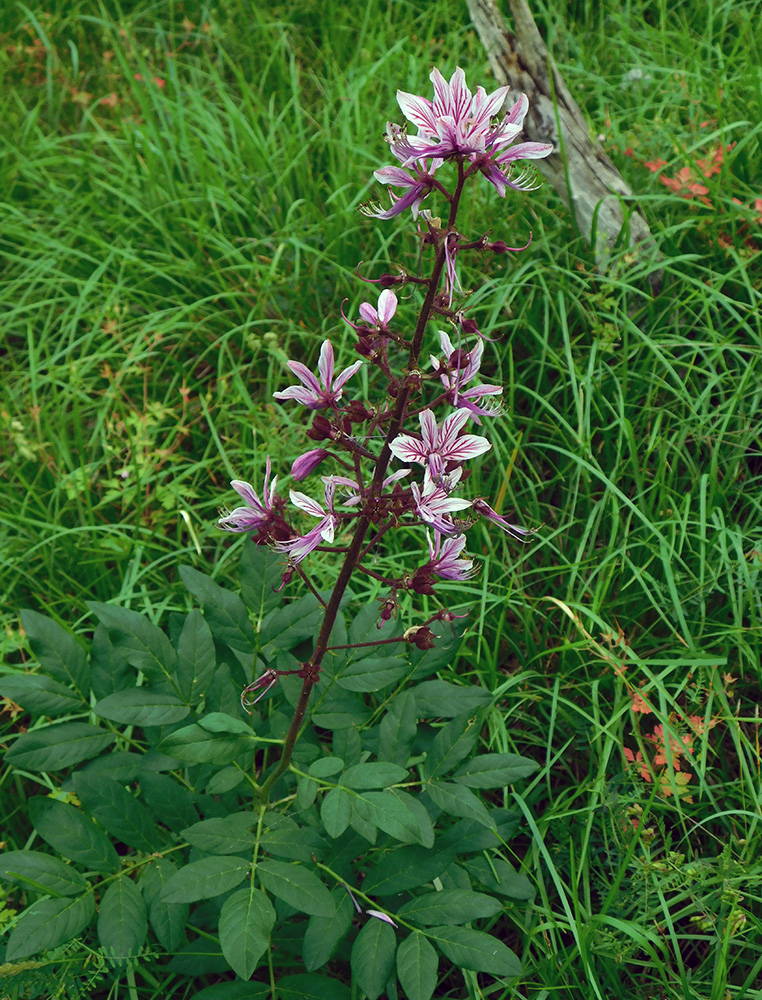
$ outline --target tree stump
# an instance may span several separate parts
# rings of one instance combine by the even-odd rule
[[[512,90],[525,93],[529,99],[529,111],[524,124],[524,134],[532,141],[553,142],[555,149],[550,156],[537,162],[538,168],[572,210],[579,230],[593,249],[599,271],[605,271],[616,243],[645,252],[658,262],[659,254],[645,218],[631,206],[634,200],[633,193],[600,145],[591,138],[589,126],[550,56],[525,0],[508,0],[513,18],[515,35],[508,31],[494,0],[467,0],[472,21],[487,52],[492,70],[499,84],[511,86]],[[661,287],[662,273],[654,269],[648,274],[652,292],[656,295]]]

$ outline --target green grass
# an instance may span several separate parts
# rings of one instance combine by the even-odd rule
[[[756,3],[732,1],[580,3],[531,5],[567,82],[649,220],[663,256],[664,291],[650,297],[645,259],[622,250],[607,275],[597,274],[589,249],[553,190],[500,200],[485,190],[459,221],[464,231],[533,244],[523,254],[464,263],[463,278],[482,329],[498,340],[487,349],[491,379],[503,381],[507,405],[490,458],[468,487],[541,529],[525,548],[479,527],[470,546],[486,562],[482,576],[448,594],[474,610],[456,673],[476,676],[505,695],[487,738],[494,746],[535,756],[544,768],[520,799],[506,789],[506,804],[526,815],[516,857],[539,890],[531,906],[510,911],[525,975],[511,987],[466,974],[446,995],[453,997],[751,999],[762,991],[759,720],[762,530],[762,293],[762,171],[762,48]],[[141,611],[185,604],[175,569],[182,561],[232,575],[239,549],[212,526],[234,476],[261,483],[266,453],[285,471],[302,446],[300,417],[270,395],[289,381],[285,358],[313,357],[327,334],[350,361],[352,339],[339,315],[374,295],[354,274],[375,275],[395,261],[416,265],[405,223],[374,224],[356,206],[379,193],[371,172],[385,160],[384,122],[397,118],[396,89],[427,93],[430,68],[466,67],[470,84],[490,86],[486,59],[461,3],[399,4],[285,3],[266,14],[263,5],[132,2],[113,20],[95,3],[7,6],[0,15],[2,252],[3,377],[0,386],[0,592],[8,660],[24,655],[16,611],[28,606],[87,628],[85,600],[116,600]],[[701,202],[661,184],[720,148],[729,147]],[[192,996],[187,982],[141,978],[140,968],[97,997]],[[654,726],[678,740],[693,735],[689,760],[654,763]],[[22,789],[6,776],[0,788],[7,816]],[[625,760],[624,747],[651,762],[650,782]],[[649,716],[631,711],[636,691],[652,706]],[[644,165],[665,160],[661,175]]]

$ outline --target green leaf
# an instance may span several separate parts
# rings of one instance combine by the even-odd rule
[[[398,656],[371,655],[358,659],[352,659],[345,667],[341,669],[336,678],[336,683],[346,690],[357,692],[373,692],[378,691],[395,683],[411,669],[408,661]]]
[[[206,620],[212,633],[219,641],[236,650],[246,653],[253,653],[255,641],[254,633],[246,607],[239,596],[215,583],[210,577],[188,566],[181,566],[179,570],[182,581],[190,592],[200,600],[204,608]]]
[[[427,934],[445,956],[458,967],[505,977],[518,977],[521,973],[521,965],[516,955],[495,936],[483,932],[456,926],[439,926],[431,929]]]
[[[169,878],[160,893],[160,899],[166,903],[188,903],[215,897],[239,885],[246,877],[251,868],[251,864],[249,860],[228,856],[211,856],[187,864]]]
[[[416,724],[416,701],[411,691],[404,691],[395,698],[382,719],[379,730],[379,740],[377,756],[380,760],[387,760],[404,767],[409,759],[417,729]]]
[[[345,764],[344,760],[339,757],[331,756],[319,758],[312,763],[308,769],[308,773],[313,777],[321,779],[329,778],[336,774],[340,773],[344,768]]]
[[[183,697],[192,705],[196,705],[206,696],[209,686],[212,682],[217,665],[214,641],[210,628],[203,615],[195,608],[186,617],[177,644],[177,665],[176,680]]]
[[[248,751],[252,752],[256,740],[253,734],[246,736],[227,734],[213,734],[195,723],[173,732],[163,739],[159,747],[159,751],[178,760],[194,763],[206,763],[220,765],[228,764]]]
[[[492,896],[466,890],[452,889],[425,893],[410,900],[398,910],[399,916],[416,923],[427,925],[448,924],[464,924],[478,919],[491,917],[502,911],[503,905]]]
[[[57,800],[45,797],[34,797],[27,803],[31,821],[38,834],[59,853],[89,869],[100,872],[113,872],[119,869],[119,858],[107,835],[79,809]]]
[[[353,944],[350,961],[353,977],[369,1000],[376,1000],[380,997],[393,970],[396,947],[396,938],[395,933],[390,924],[372,917],[364,924]]]
[[[352,798],[345,789],[339,787],[331,789],[323,799],[320,810],[321,820],[326,831],[331,838],[335,839],[341,836],[349,826],[352,812]]]
[[[53,620],[32,610],[21,610],[20,615],[21,624],[27,636],[31,650],[40,663],[44,672],[64,685],[73,687],[84,700],[88,700],[90,685],[90,672],[85,651],[75,637],[66,629]]]
[[[521,900],[529,900],[534,896],[535,890],[530,880],[525,876],[516,872],[508,862],[500,858],[492,858],[478,857],[464,861],[464,866],[469,875],[491,892],[500,894],[512,899]]]
[[[236,980],[217,983],[193,994],[192,1000],[272,1000],[273,995],[270,986],[260,983]]]
[[[92,692],[98,700],[114,692],[134,686],[135,678],[134,670],[124,657],[115,648],[105,626],[100,622],[95,629],[90,651],[91,683]]]
[[[271,811],[264,816],[264,829],[260,841],[261,849],[269,854],[298,861],[310,862],[314,855],[324,855],[327,845],[319,830],[314,827],[300,827],[294,820]]]
[[[402,848],[388,852],[375,867],[370,869],[363,883],[363,891],[377,896],[394,895],[431,882],[445,871],[451,863],[456,854],[456,848],[452,847],[446,851],[436,851],[416,845]]]
[[[398,978],[408,1000],[430,1000],[437,985],[438,957],[434,948],[420,932],[414,931],[398,946],[396,962]]]
[[[199,818],[194,806],[194,794],[178,781],[168,775],[145,770],[140,776],[140,792],[153,817],[163,825],[176,832],[195,823]]]
[[[190,709],[176,695],[141,687],[119,691],[109,695],[97,703],[93,710],[98,716],[126,725],[134,725],[139,727],[168,725],[180,721],[189,715]]]
[[[290,650],[305,639],[311,639],[315,634],[324,616],[324,608],[313,594],[306,594],[299,599],[268,614],[261,625],[261,641],[264,647],[270,647],[267,655],[273,655],[275,650]],[[342,606],[347,601],[343,599]]]
[[[312,715],[312,722],[319,727],[331,730],[340,730],[363,726],[371,716],[371,711],[357,694],[341,690],[334,686],[328,692],[321,702],[315,706]]]
[[[50,950],[71,939],[81,932],[90,922],[95,912],[94,896],[90,892],[74,899],[68,898],[38,900],[21,915],[12,932],[6,948],[5,962],[17,961],[46,950]]]
[[[141,873],[141,889],[147,907],[150,924],[160,943],[167,952],[177,952],[186,942],[185,928],[187,923],[189,908],[188,903],[166,903],[161,898],[161,891],[171,876],[178,870],[175,864],[163,858],[154,858],[149,864],[144,866]]]
[[[471,818],[490,829],[495,828],[495,822],[483,804],[476,795],[463,785],[459,785],[452,782],[433,781],[424,786],[433,803],[449,815]]]
[[[344,888],[336,888],[330,892],[336,907],[336,913],[331,917],[312,916],[309,920],[303,943],[303,958],[305,966],[310,973],[322,967],[333,955],[341,941],[349,931],[355,911],[351,898]]]
[[[473,788],[503,788],[534,773],[540,767],[537,762],[517,754],[482,754],[464,763],[453,776],[453,780]]]
[[[310,974],[302,974],[283,977],[277,982],[276,989],[278,1000],[350,1000],[350,992],[347,986],[336,979]]]
[[[282,603],[282,597],[279,591],[284,565],[283,556],[264,545],[257,545],[249,541],[242,547],[240,565],[241,595],[248,610],[253,616],[259,626],[265,615]]]
[[[36,771],[57,771],[94,757],[114,741],[115,735],[102,729],[82,722],[64,722],[31,730],[17,739],[5,755],[5,761],[18,768]]]
[[[222,817],[200,821],[182,831],[182,835],[194,848],[219,855],[242,853],[252,847],[256,842],[256,835],[252,830],[256,817],[252,812],[241,812]]]
[[[409,772],[404,768],[388,762],[371,762],[356,765],[347,769],[340,779],[341,784],[348,788],[357,789],[382,789],[401,782],[407,778]]]
[[[0,695],[8,698],[20,705],[31,714],[53,717],[80,711],[83,707],[83,699],[66,686],[44,674],[8,674],[0,677]]]
[[[422,830],[417,813],[391,791],[387,789],[379,792],[368,791],[354,798],[354,807],[361,818],[403,843],[423,843],[426,838]]]
[[[7,851],[0,856],[0,879],[14,882],[24,887],[30,887],[36,891],[56,896],[67,896],[80,894],[89,888],[87,881],[78,871],[57,858],[32,850]]]
[[[389,790],[417,820],[420,832],[419,842],[423,846],[429,848],[433,846],[435,838],[434,826],[428,811],[419,797],[412,795],[401,788],[396,787]]]
[[[327,888],[314,873],[301,865],[269,860],[259,863],[256,868],[256,875],[263,886],[277,898],[281,899],[300,912],[312,915],[329,917],[335,914],[335,904]]]
[[[248,980],[258,965],[261,957],[268,948],[270,935],[276,919],[275,911],[266,895],[250,886],[235,893],[226,899],[221,910],[219,922],[219,936],[223,954],[231,967],[241,979]]]
[[[150,852],[157,850],[161,844],[161,836],[145,806],[119,783],[103,775],[91,775],[81,771],[75,773],[73,778],[75,791],[81,802],[106,830],[119,840],[139,850]]]
[[[176,667],[176,657],[175,652],[165,633],[143,615],[124,608],[98,602],[87,602],[88,607],[108,630],[114,649],[119,653],[134,667],[142,671],[149,680],[156,682],[170,679]]]
[[[248,738],[253,736],[251,723],[241,718],[232,716],[224,712],[212,712],[199,719],[199,725],[208,732],[215,734],[223,734],[240,735]]]
[[[192,1000],[272,1000],[273,995],[270,986],[254,982],[243,982],[238,980],[218,983],[193,994]]]
[[[440,777],[455,769],[463,760],[471,754],[479,738],[481,723],[480,715],[472,716],[466,714],[459,716],[438,730],[424,763],[423,774],[427,780]]]
[[[143,945],[147,932],[147,918],[146,907],[139,889],[129,877],[121,876],[110,885],[101,899],[98,918],[98,936],[107,958],[119,963],[137,954]]]
[[[411,690],[416,702],[418,718],[451,718],[466,713],[474,713],[492,703],[493,698],[489,691],[474,685],[460,686],[439,680],[423,681]]]

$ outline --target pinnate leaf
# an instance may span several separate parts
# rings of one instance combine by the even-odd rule
[[[160,899],[166,903],[188,903],[215,897],[239,885],[246,877],[252,865],[249,860],[231,856],[211,856],[187,864],[169,878],[160,892]]]
[[[70,767],[95,756],[112,743],[116,736],[105,730],[82,722],[64,722],[34,729],[19,737],[5,754],[6,762],[20,768],[36,771],[55,771]]]
[[[113,872],[119,869],[119,857],[105,832],[78,808],[60,801],[45,797],[33,797],[28,804],[29,813],[33,825],[40,836],[59,853],[73,861],[97,872]]]
[[[473,788],[503,788],[534,773],[539,767],[537,762],[517,754],[482,754],[465,762],[453,776],[453,780]]]
[[[0,879],[55,896],[67,896],[80,894],[89,888],[86,879],[75,869],[53,856],[30,850],[4,852],[0,857]]]
[[[90,672],[86,654],[84,649],[72,634],[52,619],[31,610],[21,610],[20,617],[22,626],[27,636],[32,652],[39,661],[44,672],[61,684],[73,687],[81,697],[87,699],[89,692],[89,682]]]
[[[399,915],[407,920],[426,925],[453,924],[463,924],[475,920],[493,916],[502,911],[502,904],[492,896],[467,890],[450,889],[441,891],[429,892],[415,897],[399,908]]]

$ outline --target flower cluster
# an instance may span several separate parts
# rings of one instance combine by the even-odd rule
[[[442,188],[434,173],[445,160],[462,157],[468,165],[467,174],[479,172],[494,186],[500,196],[504,197],[508,188],[523,191],[532,190],[536,185],[532,170],[523,170],[516,176],[512,170],[516,162],[547,157],[553,151],[553,145],[534,142],[512,143],[520,134],[529,105],[525,95],[521,95],[501,120],[497,118],[510,87],[500,87],[488,96],[481,86],[473,97],[466,84],[464,72],[459,66],[448,83],[436,68],[430,76],[435,94],[433,102],[401,91],[397,94],[398,103],[408,122],[417,128],[417,136],[408,136],[406,127],[388,123],[386,137],[392,153],[402,166],[385,166],[373,174],[381,184],[405,189],[405,195],[398,196],[391,192],[392,207],[367,212],[381,219],[391,218],[411,208],[416,217],[424,199],[436,188]]]
[[[331,461],[341,468],[322,475],[322,498],[291,489],[290,506],[277,494],[269,459],[261,498],[247,482],[231,483],[246,505],[222,514],[218,526],[229,531],[250,533],[256,543],[267,544],[286,556],[285,585],[296,571],[309,582],[304,563],[316,551],[332,551],[343,563],[312,658],[303,675],[311,682],[316,677],[343,589],[352,573],[364,573],[382,586],[379,628],[396,613],[400,591],[435,596],[437,580],[467,582],[477,570],[465,551],[467,530],[479,519],[486,519],[520,540],[531,532],[513,524],[481,498],[466,498],[462,487],[468,477],[466,463],[490,451],[489,439],[476,431],[500,412],[501,386],[479,381],[485,346],[475,323],[452,301],[461,289],[455,266],[457,256],[466,251],[505,253],[513,248],[484,236],[469,243],[453,225],[465,182],[481,173],[504,196],[507,186],[526,191],[532,187],[526,175],[512,176],[513,162],[547,156],[552,146],[536,143],[514,144],[529,106],[523,95],[501,119],[497,119],[508,88],[500,88],[488,96],[481,86],[473,97],[459,68],[448,84],[436,69],[431,76],[435,93],[433,102],[401,92],[397,98],[406,117],[418,130],[416,137],[391,124],[386,134],[400,167],[386,167],[375,174],[383,184],[408,189],[403,196],[392,195],[392,209],[369,214],[388,219],[408,208],[419,221],[420,248],[433,253],[432,277],[383,275],[377,304],[361,303],[356,321],[343,316],[356,335],[357,360],[335,375],[335,351],[330,339],[322,342],[316,373],[299,361],[287,361],[299,383],[274,393],[275,399],[304,406],[310,423],[306,434],[315,445],[298,456],[291,467],[292,480],[302,481]],[[394,577],[379,573],[374,557],[385,532],[398,527],[418,527],[426,547],[422,563]],[[399,300],[390,286],[408,283],[424,286],[425,303],[411,334],[398,319]],[[435,638],[428,626],[435,620],[452,621],[455,615],[443,608],[422,625],[408,627],[402,638],[425,649]],[[425,327],[436,314],[454,331],[438,331],[438,348],[427,366],[421,364]],[[445,196],[451,209],[447,225],[419,206],[435,189]],[[374,399],[361,398],[350,380],[364,367],[369,385],[385,385]],[[447,160],[457,166],[456,186],[449,192],[441,179]],[[302,513],[315,520],[305,529],[298,526]]]

